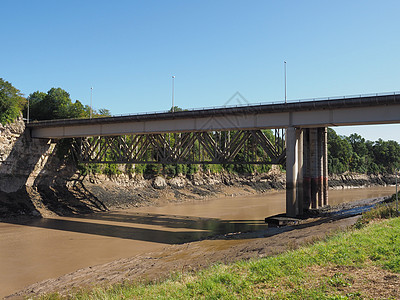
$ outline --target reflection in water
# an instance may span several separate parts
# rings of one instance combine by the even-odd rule
[[[59,276],[77,269],[107,262],[113,260],[159,249],[167,244],[182,243],[205,238],[211,235],[258,230],[266,227],[263,221],[265,217],[285,212],[285,191],[252,196],[240,197],[225,197],[207,201],[169,205],[162,207],[149,207],[95,214],[77,217],[65,217],[36,220],[26,223],[0,223],[0,298],[37,281]],[[394,193],[393,188],[381,188],[377,188],[329,191],[329,202],[333,204],[388,195]]]

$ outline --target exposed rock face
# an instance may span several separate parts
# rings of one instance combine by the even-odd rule
[[[363,174],[345,173],[347,174],[331,175],[329,177],[329,187],[339,189],[344,188],[363,187],[367,187],[377,185],[383,186],[390,185],[395,185],[395,175],[388,174],[384,175],[379,174],[377,175],[373,174],[367,175],[368,174]]]
[[[0,124],[0,191],[8,193],[16,192],[25,186],[32,186],[36,177],[43,171],[47,161],[53,150],[55,145],[48,140],[30,139],[29,134],[25,133],[25,125],[21,116],[15,122],[4,126]]]
[[[188,184],[188,180],[184,177],[180,176],[176,177],[175,177],[169,180],[169,182],[168,182],[171,187],[179,189],[183,188]]]
[[[154,179],[153,184],[154,188],[159,189],[163,189],[167,187],[167,185],[166,180],[162,177],[158,176]]]
[[[39,214],[31,200],[31,196],[34,191],[32,188],[38,175],[46,172],[45,167],[47,161],[53,150],[55,145],[46,140],[31,140],[29,134],[25,132],[25,126],[21,115],[14,123],[5,125],[0,124],[0,215],[8,214],[11,212],[18,214],[31,214],[35,215]]]

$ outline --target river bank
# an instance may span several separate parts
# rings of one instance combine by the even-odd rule
[[[123,275],[112,288],[103,283],[111,276],[104,276],[105,272],[110,272],[109,268],[100,271],[96,270],[89,270],[97,279],[96,289],[92,290],[90,282],[81,292],[73,285],[61,294],[74,296],[78,294],[84,298],[112,298],[181,299],[208,298],[229,299],[233,297],[244,298],[300,299],[399,299],[400,270],[398,262],[398,247],[393,241],[399,234],[400,226],[399,217],[387,220],[374,220],[369,224],[347,230],[338,229],[326,239],[305,246],[293,251],[286,251],[282,254],[264,257],[258,247],[258,256],[235,263],[220,263],[199,272],[184,265],[176,274],[169,274],[168,280],[156,280],[120,281],[133,273],[128,261],[122,262]],[[152,265],[169,255],[164,253],[153,253],[148,257],[137,257],[136,266],[144,261]],[[182,249],[177,249],[177,254],[167,257],[179,264],[181,260]],[[121,269],[121,261],[118,268],[114,268],[113,277],[117,279]],[[240,252],[251,249],[251,245],[245,249],[237,247]],[[266,249],[269,245],[258,245]],[[59,299],[58,295],[48,299]],[[381,255],[384,248],[385,255]],[[225,251],[219,250],[217,254]]]
[[[159,281],[169,277],[173,272],[193,272],[210,266],[216,263],[228,264],[243,260],[266,257],[284,252],[288,250],[295,249],[305,244],[309,244],[321,239],[328,235],[353,225],[358,220],[359,216],[345,216],[338,214],[338,207],[343,211],[356,207],[367,206],[381,202],[385,198],[364,200],[343,204],[332,209],[333,214],[328,214],[326,208],[322,215],[304,220],[298,225],[278,228],[268,228],[247,233],[235,232],[229,234],[217,235],[201,241],[166,246],[160,250],[137,255],[129,258],[120,259],[109,263],[84,268],[57,278],[47,280],[34,284],[15,294],[10,299],[14,297],[56,292],[66,295],[77,289],[86,289],[95,286],[108,286],[112,284],[118,284],[129,282],[150,282]]]
[[[33,217],[70,216],[97,212],[136,207],[164,205],[168,203],[179,203],[205,200],[213,197],[254,195],[285,189],[286,183],[285,173],[276,168],[264,174],[241,175],[223,172],[218,174],[204,173],[198,173],[191,175],[170,178],[162,176],[144,176],[140,174],[122,174],[109,176],[102,174],[82,176],[71,168],[62,168],[56,172],[45,172],[39,175],[32,186],[23,186],[14,192],[8,193],[0,190],[0,220],[24,216]],[[394,185],[396,176],[392,175],[341,174],[329,176],[329,189],[344,189]]]
[[[146,206],[116,211],[104,212],[78,217],[60,217],[46,218],[39,222],[23,223],[7,223],[5,228],[0,224],[0,237],[4,237],[7,243],[0,243],[4,261],[0,259],[2,270],[9,270],[6,274],[0,274],[1,282],[5,288],[20,287],[48,278],[55,278],[30,287],[24,292],[31,290],[39,293],[46,285],[46,291],[51,291],[50,287],[61,288],[65,285],[66,289],[72,284],[78,286],[80,281],[85,282],[93,276],[105,283],[111,280],[131,276],[138,278],[147,278],[142,274],[159,274],[161,278],[173,270],[195,269],[219,261],[227,261],[273,253],[316,239],[337,228],[348,225],[345,220],[318,220],[314,217],[310,223],[302,228],[296,227],[288,231],[281,229],[270,229],[279,231],[267,233],[264,218],[285,211],[284,198],[285,193],[281,191],[245,196],[211,198],[206,201],[199,201],[172,203],[162,206]],[[360,199],[382,197],[393,193],[393,188],[380,188],[332,190],[330,197],[331,203],[339,203]],[[70,272],[83,269],[86,275]],[[109,265],[110,269],[106,273],[103,264]],[[67,280],[63,274],[72,275]],[[119,267],[122,273],[115,273]],[[243,233],[249,231],[253,233]]]

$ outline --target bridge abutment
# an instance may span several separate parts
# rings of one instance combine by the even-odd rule
[[[287,129],[286,142],[286,214],[291,217],[298,215],[302,215],[305,210],[324,206],[328,204],[328,179],[327,156],[327,131],[326,127],[318,128],[300,128],[290,127]]]

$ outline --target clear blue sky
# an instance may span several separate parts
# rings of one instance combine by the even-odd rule
[[[69,92],[73,100],[77,99],[86,104],[90,104],[90,87],[93,87],[93,107],[98,108],[109,108],[113,114],[121,114],[165,110],[171,107],[171,76],[175,75],[175,104],[183,108],[203,107],[224,105],[237,90],[251,103],[284,100],[284,74],[283,61],[287,60],[287,87],[288,99],[297,99],[400,91],[400,0],[372,0],[264,1],[174,1],[87,1],[64,0],[58,1],[2,0],[0,24],[2,29],[0,52],[0,77],[10,82],[27,96],[37,90],[46,92],[53,87],[61,87]],[[378,138],[400,140],[400,126],[348,128],[335,129],[338,133],[347,135],[356,131],[371,141]]]

